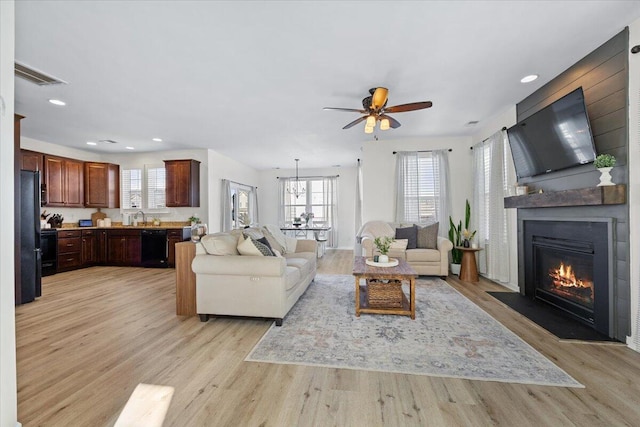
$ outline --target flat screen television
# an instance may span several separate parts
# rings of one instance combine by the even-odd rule
[[[580,87],[508,129],[508,137],[518,179],[534,176],[593,162],[596,156],[595,146],[586,109],[583,91]]]

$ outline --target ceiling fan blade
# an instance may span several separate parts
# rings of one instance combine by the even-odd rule
[[[425,102],[418,102],[398,105],[384,108],[384,113],[394,113],[405,112],[429,108],[433,105],[431,101],[427,101]]]
[[[380,115],[381,120],[382,119],[386,119],[385,118],[389,120],[390,127],[394,129],[395,129],[401,126],[401,125],[397,120],[387,115],[384,114]]]
[[[357,112],[362,114],[366,114],[367,112],[366,110],[358,109],[345,108],[333,107],[324,107],[323,110],[341,111],[352,112]]]
[[[367,119],[367,116],[363,116],[359,118],[348,124],[341,129],[348,129],[354,126],[359,123],[360,123],[364,121]]]
[[[374,110],[378,110],[384,106],[387,101],[388,89],[381,87],[377,87],[372,95],[371,108]]]

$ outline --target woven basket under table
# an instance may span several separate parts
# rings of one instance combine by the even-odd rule
[[[367,279],[367,300],[369,307],[402,308],[402,281],[398,280],[392,280],[382,281],[378,279]]]

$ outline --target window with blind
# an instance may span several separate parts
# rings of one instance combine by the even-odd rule
[[[402,203],[403,218],[398,218],[398,221],[412,223],[427,223],[436,220],[438,205],[440,202],[440,176],[435,159],[432,152],[418,152],[411,155],[406,155],[403,160],[402,169],[402,179],[397,190],[401,192],[402,197],[399,198],[398,203]]]
[[[137,168],[133,169],[121,169],[121,209],[140,209],[153,210],[164,209],[166,206],[165,200],[166,178],[164,167],[149,166],[145,166],[144,169]]]

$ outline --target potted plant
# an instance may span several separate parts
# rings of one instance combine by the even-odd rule
[[[193,214],[192,216],[188,218],[188,222],[189,220],[192,226],[198,223],[201,220],[195,215],[197,214]]]
[[[454,247],[451,252],[452,261],[450,266],[452,274],[459,274],[462,257],[462,251],[457,247],[464,247],[465,243],[464,244],[465,233],[467,237],[467,246],[470,239],[472,239],[476,232],[469,232],[470,218],[470,205],[467,199],[466,201],[465,210],[465,229],[462,228],[462,220],[456,226],[450,216],[449,240],[452,242]]]
[[[611,170],[616,163],[616,160],[614,156],[610,154],[600,154],[595,158],[594,165],[601,173],[600,177],[600,181],[598,186],[603,186],[614,185],[611,179],[611,175],[610,174]]]
[[[376,237],[374,240],[374,244],[378,250],[382,254],[378,258],[378,262],[385,263],[389,261],[388,255],[387,255],[390,248],[391,244],[394,240],[393,238],[387,236],[383,237]]]

